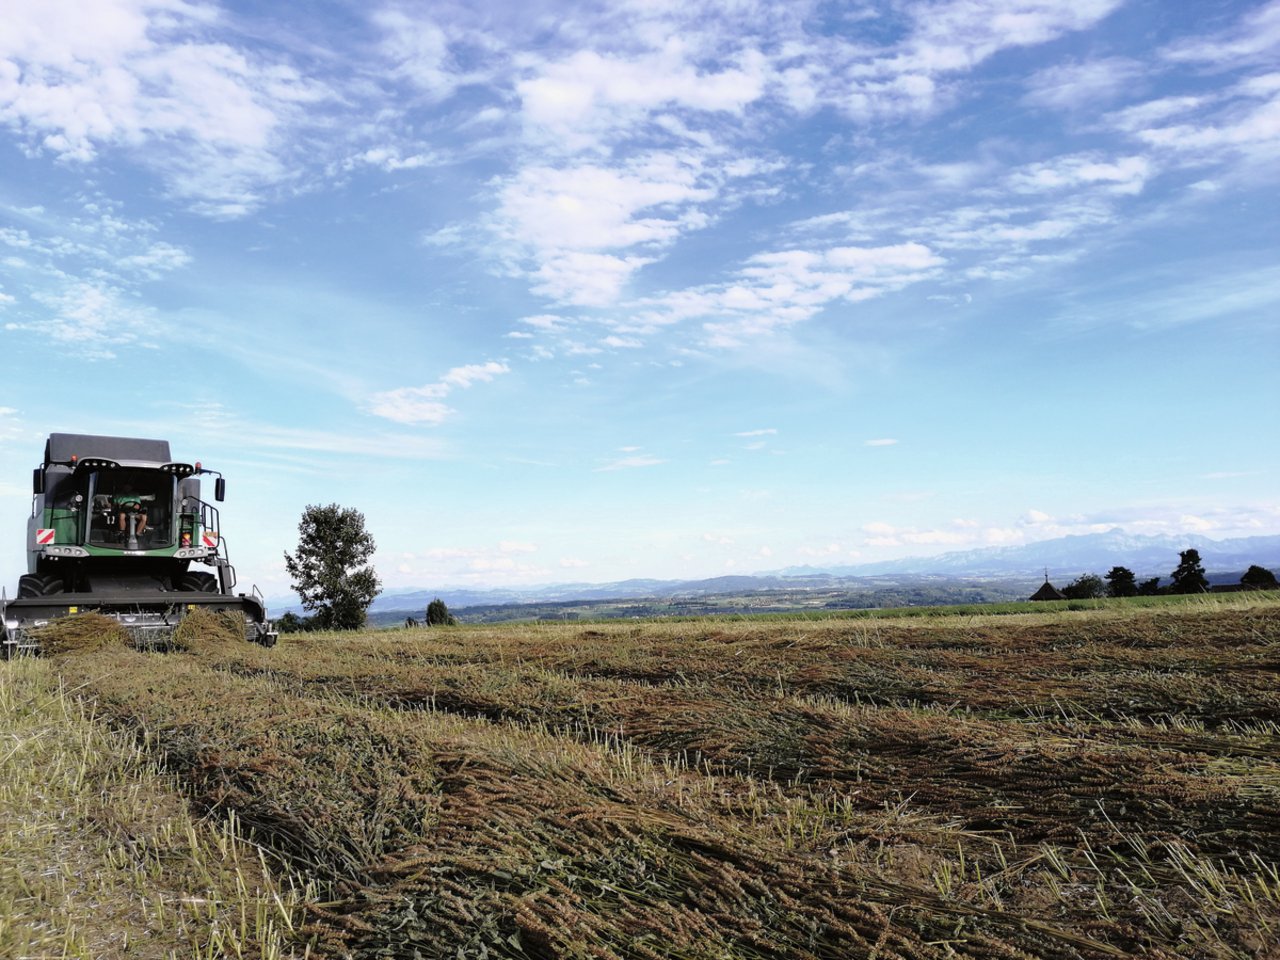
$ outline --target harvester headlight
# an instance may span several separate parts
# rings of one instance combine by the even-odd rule
[[[88,552],[85,548],[77,546],[63,546],[56,545],[45,547],[43,551],[43,556],[58,557],[85,557],[89,556]]]

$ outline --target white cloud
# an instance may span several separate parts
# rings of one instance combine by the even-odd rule
[[[1115,57],[1083,62],[1074,62],[1052,66],[1032,75],[1027,82],[1029,88],[1024,100],[1029,103],[1061,110],[1085,110],[1093,112],[1102,104],[1131,95],[1135,85],[1144,79],[1146,67],[1137,61],[1126,58]]]
[[[1272,315],[1280,306],[1280,267],[1263,267],[1256,269],[1219,270],[1209,279],[1196,278],[1191,280],[1162,278],[1160,294],[1146,294],[1136,297],[1117,297],[1087,316],[1066,315],[1055,318],[1057,324],[1069,324],[1077,328],[1125,325],[1140,331],[1159,331],[1190,324],[1206,324],[1233,319]]]
[[[454,388],[466,388],[477,382],[489,382],[499,375],[510,372],[510,368],[505,363],[490,361],[483,364],[474,364],[454,368],[447,372],[441,379],[440,384],[450,390]]]
[[[1280,2],[1273,0],[1248,11],[1238,22],[1225,30],[1188,40],[1179,41],[1165,48],[1161,53],[1167,59],[1176,63],[1188,62],[1222,64],[1237,67],[1246,63],[1261,61],[1274,63],[1274,53],[1280,46]]]
[[[561,168],[529,167],[500,187],[500,222],[509,236],[538,250],[606,250],[639,246],[660,247],[673,241],[689,224],[702,222],[702,218],[687,211],[690,205],[714,196],[709,188],[699,184],[699,170],[673,156],[650,155],[619,169],[587,164]]]
[[[814,250],[793,250],[756,254],[739,270],[737,281],[680,291],[640,303],[641,308],[616,326],[625,331],[648,332],[692,319],[704,319],[705,345],[715,347],[737,347],[750,340],[806,320],[837,300],[860,302],[928,278],[945,261],[923,244],[911,242],[879,247],[838,246]]]
[[[917,37],[952,56],[961,56],[955,52],[963,47],[969,60],[989,56],[997,50],[1013,46],[1026,46],[1044,43],[1065,33],[1089,28],[1121,5],[1122,0],[1076,0],[1066,3],[1055,0],[952,0],[917,7],[913,14],[917,17]]]
[[[403,424],[418,424],[439,425],[456,413],[451,407],[439,400],[433,398],[429,388],[402,388],[377,394],[370,400],[369,411],[373,414]]]
[[[896,445],[901,441],[891,438],[878,438],[876,439],[870,439],[864,442],[864,445],[874,447],[880,447]]]
[[[408,572],[402,572],[402,583],[419,586],[423,580],[449,580],[459,582],[492,585],[495,574],[508,582],[532,582],[550,575],[553,569],[540,562],[527,562],[521,557],[537,552],[536,545],[522,542],[504,541],[495,545],[434,547],[411,559]],[[559,561],[560,568],[586,565],[570,559]]]
[[[1234,156],[1256,163],[1269,163],[1280,158],[1280,84],[1273,81],[1280,79],[1280,73],[1250,79],[1236,85],[1211,104],[1197,102],[1198,112],[1191,113],[1187,104],[1161,105],[1181,107],[1181,121],[1160,126],[1153,120],[1149,126],[1140,126],[1135,119],[1143,114],[1122,114],[1116,118],[1118,123],[1129,128],[1136,139],[1168,156],[1181,158],[1193,163],[1223,162]],[[1170,110],[1162,119],[1173,119],[1177,114]],[[1147,113],[1148,120],[1156,111]]]
[[[637,454],[630,456],[616,459],[596,468],[595,472],[608,472],[649,467],[664,464],[667,460],[647,455]]]
[[[704,325],[709,346],[735,347],[748,340],[805,320],[836,300],[855,302],[870,299],[925,279],[945,261],[923,244],[913,242],[879,247],[834,247],[823,250],[795,250],[754,255],[740,271],[741,283],[703,290],[701,307],[694,307],[696,300],[669,301],[668,309],[682,314],[692,307],[703,315],[717,317]],[[650,317],[661,322],[661,311]]]
[[[535,136],[574,151],[598,147],[662,108],[673,107],[691,111],[736,113],[762,96],[765,80],[763,59],[757,52],[744,52],[738,65],[720,70],[701,70],[689,59],[692,52],[681,40],[670,38],[660,49],[629,55],[615,54],[603,55],[592,50],[580,50],[561,60],[540,65],[532,76],[515,85],[523,105],[523,118]]]
[[[144,252],[121,258],[116,261],[116,265],[132,272],[136,272],[148,279],[154,280],[173,270],[179,269],[191,263],[192,258],[187,251],[166,242],[155,242]]]
[[[615,168],[592,163],[562,167],[530,166],[501,182],[498,191],[498,208],[491,221],[491,229],[513,263],[533,265],[519,268],[534,281],[534,290],[558,302],[584,306],[606,306],[616,302],[631,275],[686,232],[708,222],[698,205],[713,198],[715,192],[700,174],[698,162],[672,155],[651,154]]]
[[[466,389],[478,382],[490,382],[498,376],[510,372],[509,366],[504,362],[490,361],[485,363],[456,367],[448,371],[435,383],[417,387],[405,387],[378,393],[371,397],[368,406],[369,413],[403,424],[417,424],[438,425],[451,417],[455,411],[442,401],[456,389]]]
[[[1143,156],[1129,156],[1106,160],[1096,155],[1059,156],[1051,161],[1031,165],[1013,172],[1008,179],[1009,186],[1015,193],[1029,194],[1080,189],[1097,185],[1117,194],[1138,194],[1153,172],[1151,162]]]
[[[557,330],[562,328],[566,323],[565,319],[557,315],[545,314],[520,318],[519,322],[540,330]]]
[[[349,158],[343,166],[347,169],[353,169],[357,166],[371,166],[390,172],[418,169],[439,164],[443,162],[439,157],[431,153],[418,153],[405,156],[399,147],[391,146],[369,148]]]
[[[120,290],[111,286],[86,282],[72,282],[55,293],[33,293],[33,298],[48,310],[49,318],[6,323],[5,330],[33,332],[86,359],[97,360],[115,359],[117,349],[152,348],[168,334],[151,309],[130,303]]]
[[[384,8],[373,13],[370,20],[384,33],[379,50],[390,66],[393,73],[408,80],[435,100],[442,100],[451,95],[463,79],[451,58],[448,37],[438,24],[421,16],[412,16],[402,8]]]
[[[753,430],[737,432],[734,436],[746,438],[765,436],[772,436],[777,435],[778,431],[776,428],[763,428]]]
[[[204,40],[204,31],[221,17],[215,7],[178,0],[105,0],[87,5],[69,0],[48,0],[42,3],[10,4],[0,36],[0,121],[23,132],[32,151],[53,153],[66,162],[90,163],[103,148],[120,149],[163,175],[171,193],[215,215],[239,215],[259,203],[259,191],[288,177],[286,131],[306,122],[306,108],[333,95],[285,63],[253,58],[227,44]]]
[[[643,346],[643,341],[637,338],[611,335],[604,338],[600,341],[602,345],[616,349],[636,349]]]
[[[841,554],[843,549],[840,543],[829,543],[819,547],[804,546],[797,548],[797,554],[804,557],[821,558],[829,558]]]
[[[556,302],[575,306],[606,307],[617,302],[632,274],[653,260],[645,257],[621,257],[609,254],[574,251],[556,251],[544,253],[542,265],[532,274],[534,292],[544,295]]]

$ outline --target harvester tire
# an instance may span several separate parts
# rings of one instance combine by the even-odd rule
[[[204,572],[188,572],[182,578],[180,585],[181,591],[209,593],[217,592],[218,587],[217,579],[213,574]]]
[[[18,593],[19,597],[34,597],[45,596],[62,592],[64,584],[62,579],[53,575],[27,574],[20,577]]]

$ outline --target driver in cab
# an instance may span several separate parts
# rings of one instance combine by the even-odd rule
[[[119,492],[113,498],[113,503],[117,509],[119,533],[124,534],[126,530],[127,518],[128,514],[135,514],[138,520],[134,533],[140,536],[147,530],[147,514],[145,508],[145,502],[155,497],[141,495],[133,491],[132,485],[126,483]]]

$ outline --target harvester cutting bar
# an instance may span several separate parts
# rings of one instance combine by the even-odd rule
[[[157,649],[167,646],[179,622],[192,610],[201,609],[214,613],[233,612],[244,616],[247,638],[266,646],[273,646],[278,635],[266,617],[264,605],[256,596],[191,593],[158,592],[149,594],[131,592],[118,594],[86,593],[65,593],[42,597],[24,597],[11,600],[0,600],[0,621],[3,625],[3,655],[7,657],[20,652],[36,652],[40,646],[31,633],[57,619],[81,613],[94,612],[114,619],[128,632],[135,646],[141,649]]]

